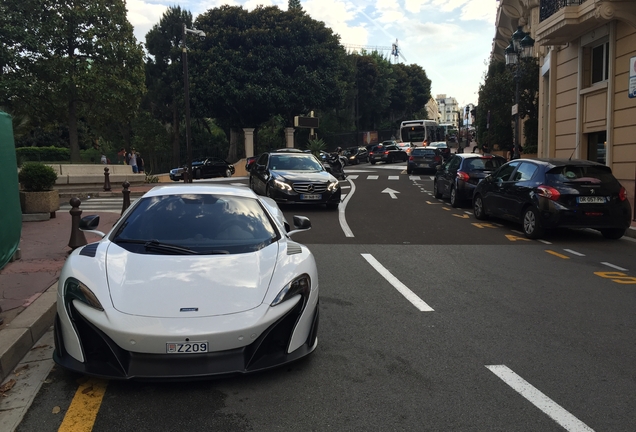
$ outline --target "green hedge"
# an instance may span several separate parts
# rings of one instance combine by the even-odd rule
[[[33,161],[36,162],[66,162],[70,161],[70,149],[57,147],[21,147],[16,149],[16,158],[20,167],[25,162]]]

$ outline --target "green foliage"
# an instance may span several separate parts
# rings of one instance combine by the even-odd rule
[[[307,144],[306,148],[315,156],[320,159],[320,152],[322,151],[326,151],[326,143],[321,139],[310,139],[307,143]]]
[[[70,151],[68,148],[50,147],[21,147],[16,149],[16,157],[19,162],[20,163],[32,161],[38,161],[53,162],[62,161],[66,162],[70,160]]]
[[[0,12],[0,53],[2,72],[0,76],[0,104],[8,106],[13,112],[27,115],[33,126],[44,126],[56,122],[68,124],[68,138],[72,161],[79,161],[78,123],[81,118],[93,128],[113,128],[114,124],[126,124],[134,115],[144,90],[143,49],[134,39],[131,24],[126,19],[125,0],[3,0]]]
[[[477,142],[482,145],[487,144],[493,151],[497,145],[500,149],[506,149],[512,147],[513,141],[513,128],[511,109],[514,97],[514,86],[512,78],[503,61],[492,60],[490,64],[484,82],[480,87],[479,94],[479,103],[476,113]]]
[[[38,192],[52,190],[57,179],[57,175],[53,168],[42,163],[36,162],[28,162],[23,165],[18,175],[19,182],[25,191]]]
[[[260,125],[257,130],[256,139],[257,146],[256,147],[256,155],[269,149],[285,147],[285,134],[284,136],[285,121],[283,117],[279,115],[276,115],[266,122]]]
[[[300,0],[288,0],[288,11],[297,10],[302,10],[302,6]]]

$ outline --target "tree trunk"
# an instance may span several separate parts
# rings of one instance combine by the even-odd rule
[[[180,158],[180,123],[177,112],[176,103],[173,102],[173,122],[172,127],[173,135],[172,152],[173,166],[178,167],[181,165]]]
[[[240,143],[240,137],[243,135],[237,130],[231,127],[230,132],[230,140],[228,153],[227,157],[227,161],[231,163],[235,163],[238,159],[238,147]]]
[[[70,154],[72,163],[80,163],[80,156],[78,137],[77,116],[77,102],[74,96],[74,92],[73,90],[69,102],[69,116],[68,118],[69,134]]]

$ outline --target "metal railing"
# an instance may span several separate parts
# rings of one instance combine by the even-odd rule
[[[588,0],[541,0],[540,5],[540,22],[545,20],[566,6],[579,5],[583,3]]]

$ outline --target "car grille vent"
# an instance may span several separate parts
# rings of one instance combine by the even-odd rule
[[[99,245],[99,243],[91,243],[82,248],[81,252],[80,250],[80,255],[91,257],[95,257],[97,249]]]
[[[324,193],[327,189],[327,184],[323,183],[316,183],[306,182],[308,183],[302,182],[304,183],[294,183],[293,186],[294,190],[299,193],[304,193],[308,194],[317,193]]]
[[[302,248],[299,244],[292,242],[288,242],[287,245],[287,255],[291,255],[298,254],[302,253]]]

